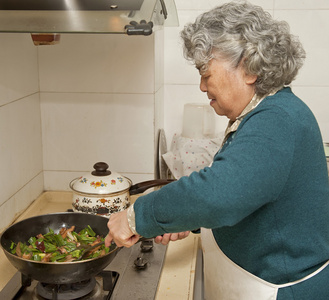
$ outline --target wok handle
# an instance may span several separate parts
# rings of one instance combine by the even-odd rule
[[[143,192],[150,188],[158,186],[162,186],[170,183],[174,181],[176,181],[176,179],[155,179],[157,180],[152,180],[141,182],[131,186],[129,191],[130,193],[130,195],[135,195]]]

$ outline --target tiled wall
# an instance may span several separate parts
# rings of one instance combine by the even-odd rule
[[[207,103],[207,97],[199,91],[199,75],[195,68],[185,61],[182,54],[179,32],[186,22],[193,21],[197,15],[225,1],[221,0],[176,0],[180,27],[168,27],[149,37],[131,37],[116,35],[62,35],[60,45],[35,47],[28,34],[0,34],[0,222],[0,230],[12,220],[15,214],[23,209],[44,190],[66,190],[70,180],[91,169],[94,163],[101,160],[107,161],[112,169],[129,177],[135,182],[153,178],[154,158],[154,145],[157,128],[164,127],[169,147],[173,133],[181,133],[184,103],[195,102]],[[308,56],[304,67],[292,88],[313,110],[318,120],[325,141],[329,141],[329,82],[327,74],[329,67],[329,2],[325,0],[251,0],[256,4],[261,5],[276,18],[287,20],[295,34],[300,36]],[[227,122],[226,117],[218,117],[217,132],[223,131]]]
[[[119,35],[62,35],[60,45],[34,47],[29,34],[0,34],[0,161],[1,165],[0,174],[0,230],[12,221],[16,214],[23,210],[44,190],[69,190],[69,181],[91,170],[94,164],[99,161],[107,161],[111,169],[132,179],[133,183],[154,178],[154,168],[155,142],[158,127],[163,127],[163,118],[161,114],[163,103],[163,30],[157,30],[152,36],[142,37]]]
[[[42,124],[43,158],[45,190],[62,190],[68,189],[68,183],[73,179],[91,170],[94,164],[99,161],[106,161],[112,170],[129,177],[134,181],[152,179],[154,171],[154,146],[155,130],[154,126],[155,96],[163,86],[159,84],[160,71],[155,64],[159,51],[155,52],[155,41],[162,33],[158,30],[154,35],[147,37],[137,37],[122,35],[62,35],[60,44],[53,47],[39,47],[40,93]]]
[[[30,37],[24,34],[19,34],[15,35],[2,33],[0,36],[0,188],[1,192],[0,197],[0,230],[10,222],[14,218],[15,214],[23,209],[43,191],[41,121],[39,94],[37,50],[34,46]]]

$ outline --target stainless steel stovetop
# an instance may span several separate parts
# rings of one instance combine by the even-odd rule
[[[37,300],[49,299],[56,300],[77,299],[81,300],[90,299],[106,300],[104,299],[119,300],[136,299],[151,300],[155,299],[158,284],[163,264],[167,246],[160,245],[153,243],[153,240],[147,240],[137,244],[130,248],[122,248],[111,263],[98,275],[88,281],[70,285],[59,286],[57,285],[44,285],[23,275],[19,272],[16,273],[0,293],[0,299]]]

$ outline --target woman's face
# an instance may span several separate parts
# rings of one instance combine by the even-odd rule
[[[233,121],[238,117],[253,97],[255,92],[254,86],[257,76],[255,75],[247,75],[244,70],[241,64],[236,68],[232,68],[228,62],[215,58],[210,61],[206,72],[201,75],[200,90],[206,92],[208,97],[211,101],[210,104],[218,115],[224,115]]]

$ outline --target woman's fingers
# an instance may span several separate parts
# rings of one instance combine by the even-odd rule
[[[110,234],[110,230],[109,232],[105,238],[105,246],[108,247],[111,245],[113,239]]]
[[[161,236],[156,236],[158,237],[154,238],[155,243],[160,244],[166,245],[171,241],[175,241],[180,240],[185,238],[189,235],[190,231],[184,231],[186,232],[172,233],[167,233]]]

